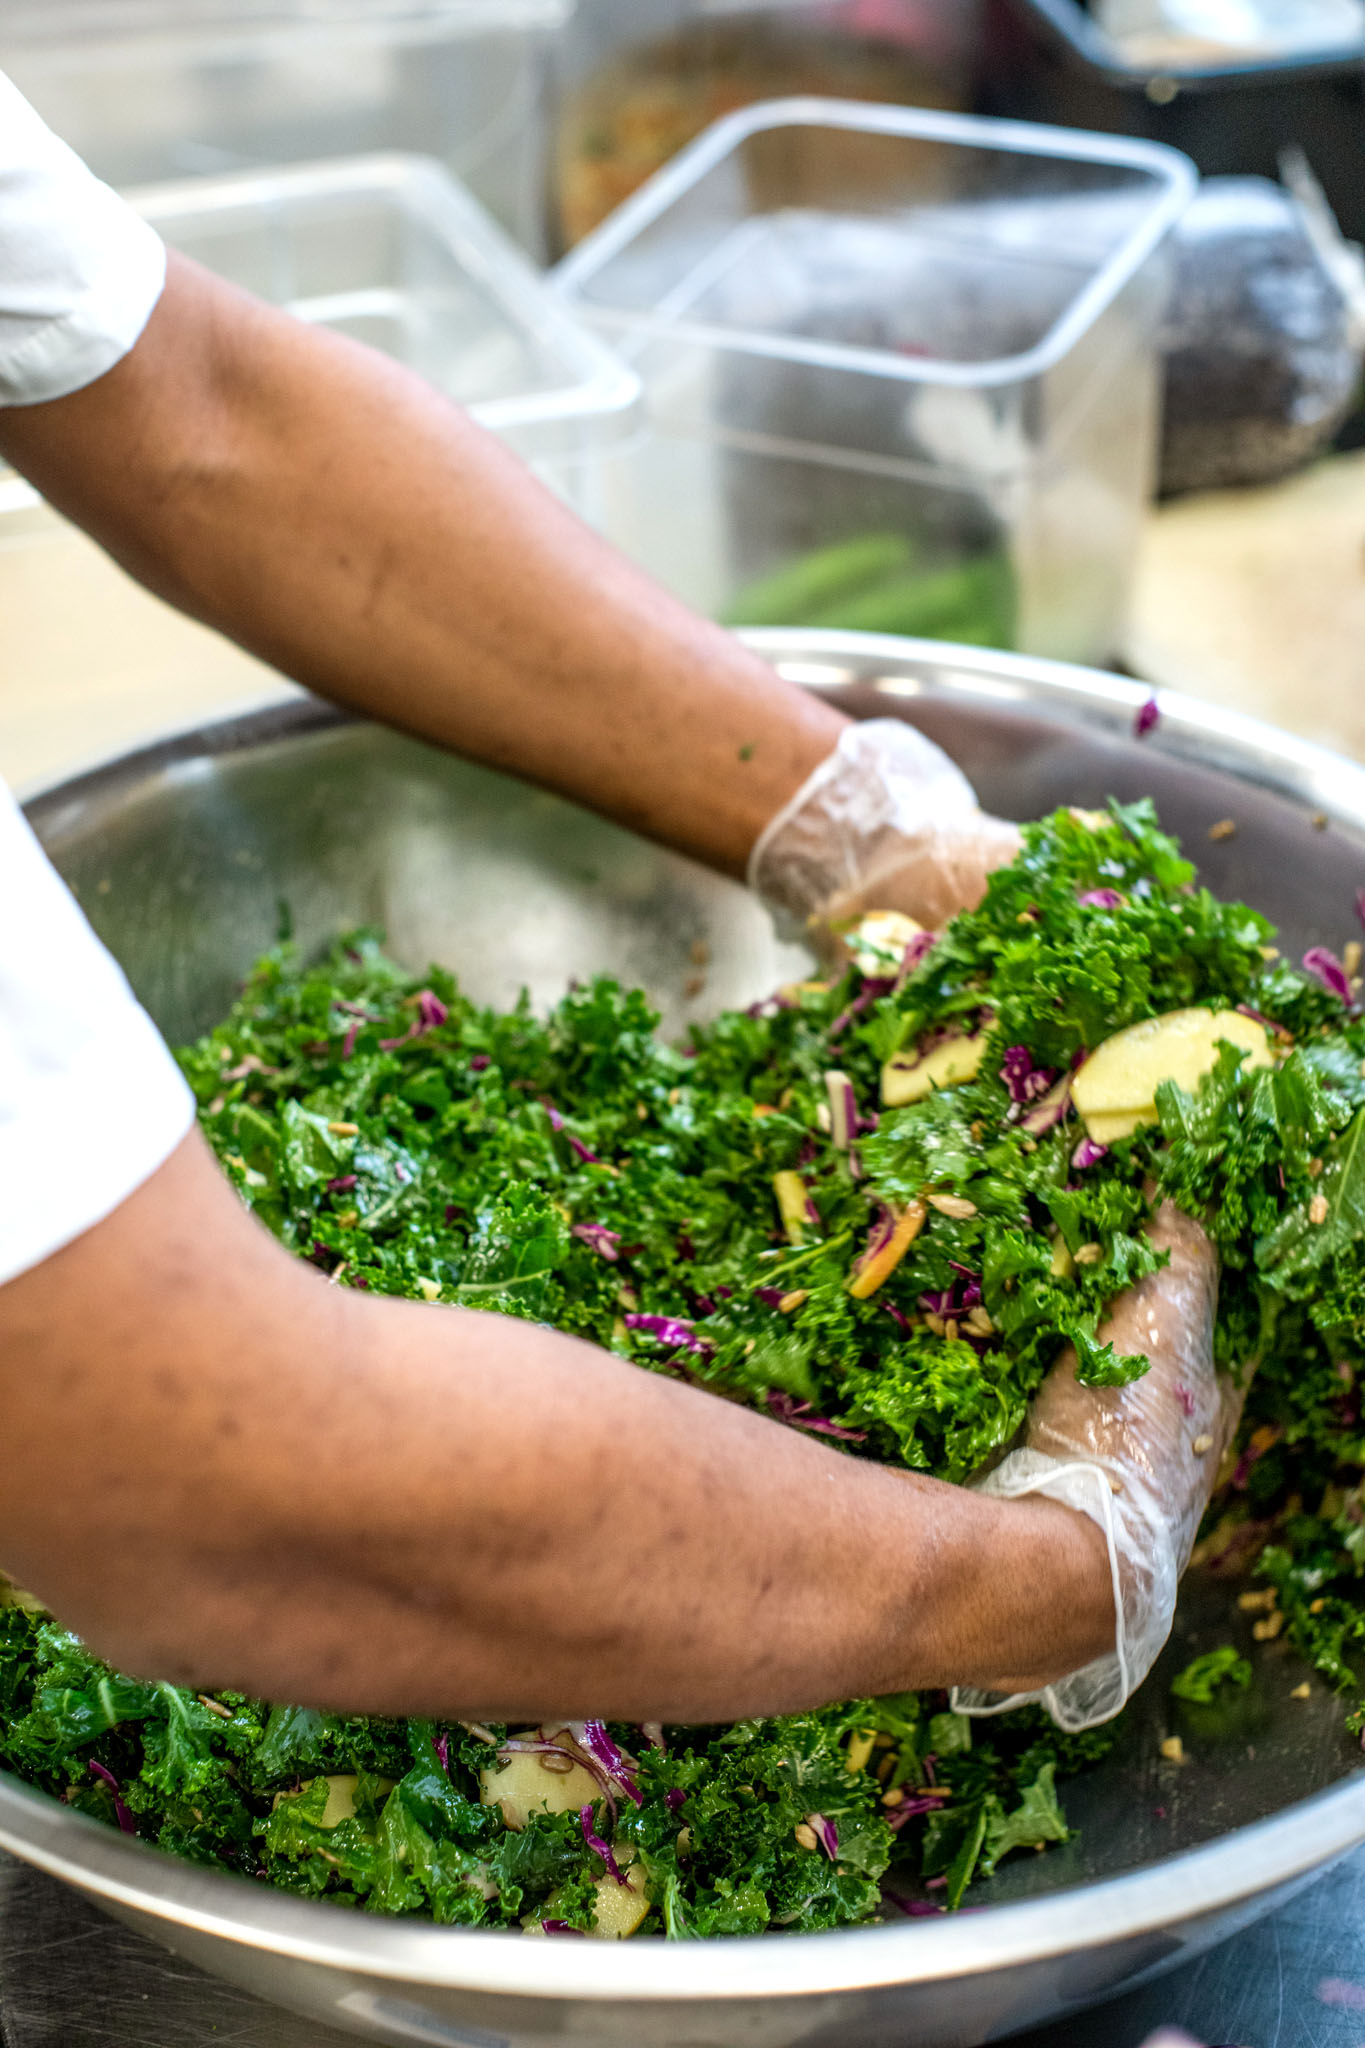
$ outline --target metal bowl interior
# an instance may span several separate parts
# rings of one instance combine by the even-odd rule
[[[1015,1859],[973,1897],[974,1914],[831,1935],[683,1946],[537,1942],[340,1913],[186,1866],[110,1834],[0,1774],[0,1844],[90,1892],[194,1960],[317,2017],[379,2040],[483,2043],[578,2038],[627,2043],[978,2042],[1090,2002],[1207,1946],[1365,1836],[1365,1781],[1338,1702],[1316,1685],[1307,1701],[1290,1697],[1305,1674],[1280,1644],[1255,1644],[1228,1585],[1190,1578],[1173,1640],[1110,1759],[1066,1792],[1076,1838],[1045,1856]],[[350,924],[377,924],[409,965],[440,960],[481,1000],[552,999],[570,977],[604,969],[649,990],[675,1032],[688,1017],[761,995],[795,966],[742,890],[553,797],[307,703],[186,734],[37,796],[29,812],[49,851],[172,1042],[210,1026],[286,915],[305,950]],[[1025,818],[1058,804],[1152,795],[1216,891],[1247,897],[1281,923],[1286,951],[1342,940],[1365,863],[1365,770],[1232,715],[1170,698],[1151,737],[1133,738],[1138,685],[1026,658],[848,634],[767,632],[750,636],[788,675],[858,715],[905,716],[950,747],[990,807]],[[1256,1683],[1230,1716],[1176,1708],[1164,1681],[1196,1650],[1233,1639],[1254,1656]],[[692,945],[711,949],[705,991],[695,991]],[[1159,1741],[1181,1732],[1190,1760],[1164,1762]],[[1236,834],[1210,841],[1209,826],[1230,817]]]

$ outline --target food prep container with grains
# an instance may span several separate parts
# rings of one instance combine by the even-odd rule
[[[979,26],[980,0],[579,0],[557,43],[554,159],[557,232],[564,248],[577,242],[714,120],[754,101],[805,94],[821,97],[961,108],[969,103]]]

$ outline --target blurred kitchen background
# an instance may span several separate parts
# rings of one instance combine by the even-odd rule
[[[734,624],[833,625],[999,646],[1109,666],[1251,712],[1365,757],[1365,262],[1365,0],[647,0],[3,0],[0,65],[99,174],[126,192],[172,244],[278,304],[398,356],[503,436],[584,516],[695,604]],[[20,791],[118,747],[289,692],[286,682],[138,589],[15,476],[0,470],[0,770]]]

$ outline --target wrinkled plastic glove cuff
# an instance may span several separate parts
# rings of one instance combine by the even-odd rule
[[[770,910],[781,937],[800,939],[820,912],[852,890],[874,895],[879,875],[898,871],[917,838],[930,839],[948,822],[977,814],[977,798],[965,776],[932,740],[897,719],[879,719],[849,725],[838,744],[764,830],[752,850],[747,869],[748,884]]]
[[[1178,1559],[1159,1533],[1164,1526],[1128,1473],[1122,1477],[1123,1492],[1116,1496],[1108,1467],[1103,1461],[1060,1460],[1030,1449],[1016,1450],[974,1485],[976,1490],[1009,1500],[1040,1493],[1090,1517],[1105,1535],[1116,1615],[1115,1648],[1077,1671],[1036,1691],[1004,1695],[967,1687],[953,1689],[952,1708],[973,1717],[1001,1713],[1026,1704],[1041,1704],[1059,1728],[1072,1733],[1102,1724],[1117,1715],[1147,1675],[1166,1640],[1173,1620],[1179,1575]]]

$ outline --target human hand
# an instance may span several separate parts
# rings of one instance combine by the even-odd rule
[[[849,725],[835,748],[761,834],[749,859],[748,882],[770,909],[783,936],[813,938],[818,945],[866,908],[899,910],[929,929],[980,900],[990,871],[1014,858],[1020,842],[1016,826],[982,812],[965,776],[936,744],[900,720],[880,719]]]
[[[1212,1343],[1218,1284],[1217,1254],[1202,1227],[1168,1202],[1161,1203],[1148,1230],[1152,1244],[1170,1253],[1169,1263],[1119,1298],[1099,1336],[1120,1352],[1143,1351],[1151,1362],[1147,1374],[1122,1388],[1086,1387],[1077,1380],[1075,1351],[1064,1350],[1031,1404],[1022,1445],[977,1483],[979,1490],[1007,1498],[1042,1493],[1089,1516],[1106,1535],[1116,1614],[1115,1648],[1069,1676],[1039,1690],[1000,1695],[963,1687],[954,1698],[959,1711],[987,1714],[1037,1698],[1064,1729],[1089,1727],[1112,1717],[1146,1676],[1170,1632],[1177,1591],[1222,1459],[1237,1427],[1246,1390],[1214,1367]]]

